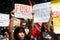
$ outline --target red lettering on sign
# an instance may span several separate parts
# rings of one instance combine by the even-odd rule
[[[24,7],[23,12],[26,13],[27,11],[27,7],[26,6],[22,6]]]
[[[17,12],[19,8],[19,6],[18,8],[19,4],[16,4],[15,7],[15,12]]]
[[[54,19],[55,18],[60,17],[60,11],[54,11],[53,14]]]
[[[23,6],[20,5],[20,11],[23,12]]]
[[[15,11],[18,12],[28,13],[32,13],[31,12],[32,8],[31,10],[30,6],[23,5],[17,4],[15,6]]]

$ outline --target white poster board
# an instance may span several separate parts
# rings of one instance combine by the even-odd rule
[[[15,4],[15,17],[20,18],[30,18],[31,20],[32,17],[32,13],[31,15],[32,10],[32,6],[25,5],[21,4]]]
[[[6,14],[0,13],[0,26],[9,26],[9,14]]]
[[[52,3],[49,2],[45,3],[37,4],[33,6],[33,10],[35,14],[34,18],[34,22],[48,22],[50,17],[50,12],[51,12],[50,8],[50,4]]]

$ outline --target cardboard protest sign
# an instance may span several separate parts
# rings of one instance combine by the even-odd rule
[[[46,3],[37,4],[33,6],[33,10],[35,14],[34,18],[34,22],[48,22],[50,17],[50,11],[51,13],[50,6],[50,2],[46,2]]]
[[[0,26],[9,26],[9,14],[4,14],[0,13]]]
[[[21,4],[15,4],[15,17],[20,18],[30,18],[31,20],[32,16],[31,14],[32,10],[32,6],[25,5]]]

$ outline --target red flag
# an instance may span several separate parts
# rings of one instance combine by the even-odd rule
[[[29,0],[30,7],[31,5],[32,7],[32,3],[31,0]]]

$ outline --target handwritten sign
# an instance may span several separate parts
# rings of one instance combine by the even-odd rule
[[[34,5],[33,8],[35,14],[34,18],[34,22],[48,22],[50,17],[50,11],[51,13],[50,6],[50,2],[46,2],[48,3],[43,3]]]
[[[32,18],[31,11],[32,13],[32,6],[25,5],[21,4],[15,4],[15,17],[20,18]]]
[[[4,14],[0,13],[0,26],[9,26],[9,14]]]

